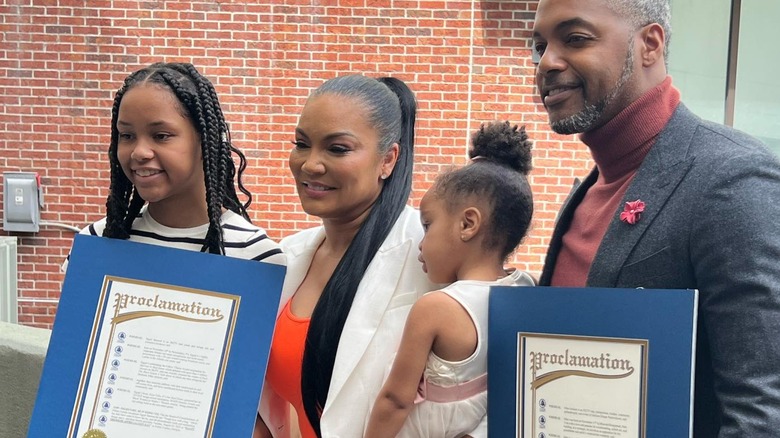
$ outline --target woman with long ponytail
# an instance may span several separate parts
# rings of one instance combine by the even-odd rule
[[[322,219],[322,225],[285,238],[281,244],[289,263],[266,378],[256,436],[286,436],[299,427],[303,437],[361,437],[374,399],[382,385],[389,358],[397,347],[408,310],[418,296],[432,288],[416,259],[422,232],[418,211],[406,205],[411,190],[416,103],[412,92],[401,80],[387,77],[376,79],[356,74],[331,79],[312,92],[299,118],[289,162],[304,211]],[[290,425],[288,407],[293,406],[299,423]]]

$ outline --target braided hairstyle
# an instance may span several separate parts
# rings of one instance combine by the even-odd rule
[[[312,313],[303,356],[301,388],[306,415],[319,437],[321,435],[319,418],[326,401],[340,337],[360,282],[368,266],[404,209],[411,190],[413,162],[414,128],[416,113],[416,101],[413,93],[403,81],[388,77],[376,79],[358,75],[349,75],[328,80],[311,94],[310,99],[327,93],[351,98],[361,103],[358,109],[364,111],[369,123],[377,131],[379,140],[378,148],[381,155],[386,154],[395,142],[399,145],[398,158],[392,174],[385,180],[379,196],[326,285]]]
[[[503,259],[509,256],[527,233],[532,218],[533,210],[532,192],[526,176],[531,169],[531,143],[523,127],[511,126],[509,122],[495,122],[484,125],[472,135],[472,146],[468,154],[472,161],[469,165],[441,174],[436,180],[431,189],[436,196],[444,200],[450,210],[454,210],[465,201],[476,199],[488,202],[488,228],[483,246],[489,250],[500,250]]]
[[[128,76],[116,94],[112,108],[111,139],[109,151],[111,179],[110,190],[107,200],[106,227],[102,236],[120,239],[128,239],[133,224],[145,202],[123,171],[117,155],[118,140],[117,119],[122,100],[127,91],[140,84],[153,84],[169,89],[179,102],[181,115],[191,120],[201,139],[201,144],[209,224],[202,251],[224,255],[223,233],[220,221],[223,206],[249,220],[247,209],[253,197],[242,183],[242,176],[246,166],[246,159],[243,153],[231,144],[229,130],[212,83],[198,72],[193,65],[186,63],[155,63]],[[231,153],[236,153],[239,159],[237,178],[238,189],[248,198],[243,204],[239,201],[234,183],[236,168]]]

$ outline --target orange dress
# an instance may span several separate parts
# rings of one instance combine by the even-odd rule
[[[277,394],[290,403],[296,411],[299,427],[303,438],[317,438],[316,434],[305,414],[302,397],[301,384],[302,363],[306,336],[309,328],[310,318],[301,318],[293,315],[290,308],[292,300],[289,300],[278,317],[270,351],[269,360],[266,375],[267,382]]]

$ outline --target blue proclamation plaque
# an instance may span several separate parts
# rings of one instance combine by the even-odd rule
[[[617,438],[674,437],[690,437],[692,432],[692,404],[697,306],[697,290],[685,290],[528,287],[492,287],[489,308],[488,393],[488,429],[491,437],[546,438],[605,436]]]
[[[151,438],[251,436],[262,386],[286,267],[267,263],[93,236],[77,235],[74,241],[29,430],[28,437],[110,438],[137,437]]]

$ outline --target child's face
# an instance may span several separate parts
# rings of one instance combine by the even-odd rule
[[[391,173],[397,154],[397,145],[389,153],[383,155],[379,153],[377,132],[369,122],[355,99],[331,94],[325,94],[310,99],[302,110],[295,136],[295,146],[290,154],[289,165],[296,182],[297,189],[303,209],[309,214],[328,220],[347,222],[359,220],[368,212],[380,193],[383,182],[381,176]]]
[[[117,154],[124,173],[137,189],[142,197],[158,212],[169,211],[185,217],[191,211],[199,211],[198,218],[205,213],[205,187],[200,136],[189,118],[183,116],[179,102],[170,90],[156,84],[141,84],[126,92],[119,106],[117,128],[119,136]]]
[[[422,262],[424,271],[433,283],[448,284],[458,280],[459,263],[460,223],[457,215],[449,212],[444,201],[436,196],[430,189],[421,200],[420,209],[421,219],[425,233],[419,246],[420,252],[418,259]]]

